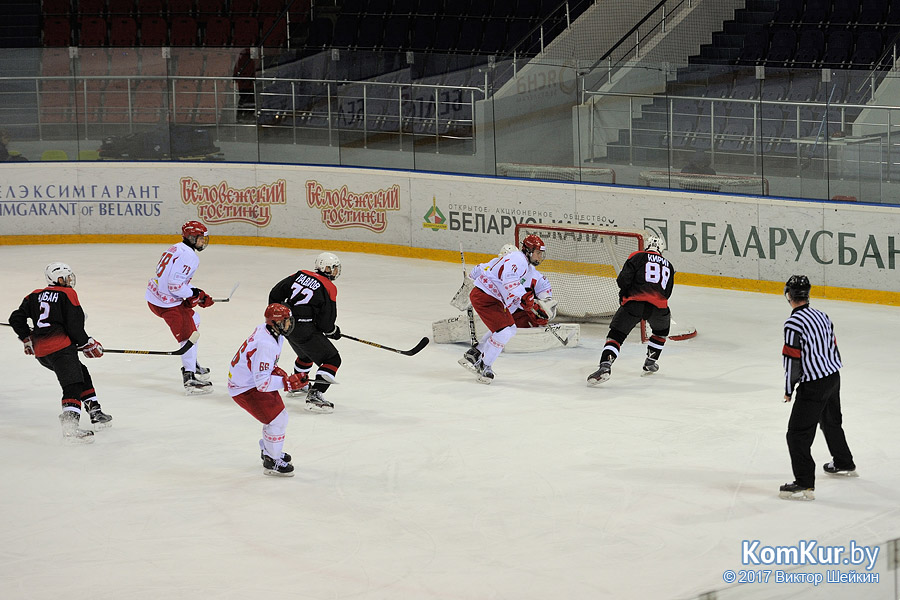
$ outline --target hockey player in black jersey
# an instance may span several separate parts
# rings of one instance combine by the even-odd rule
[[[88,358],[97,358],[103,355],[102,345],[87,334],[84,328],[85,316],[74,288],[75,276],[68,264],[55,261],[45,268],[47,287],[33,291],[24,298],[20,306],[10,314],[9,323],[23,344],[25,354],[35,356],[41,365],[55,372],[62,389],[62,412],[59,417],[65,439],[75,442],[88,443],[93,441],[93,431],[79,428],[82,407],[86,410],[95,429],[111,426],[112,417],[102,412],[88,369],[80,361],[77,352],[81,351]],[[28,319],[32,321],[33,327],[29,326]]]
[[[341,273],[341,263],[336,255],[325,251],[316,258],[314,271],[301,270],[287,277],[274,286],[269,295],[269,303],[279,303],[290,307],[295,321],[294,329],[285,337],[297,355],[294,365],[294,373],[308,374],[315,363],[318,367],[315,378],[310,380],[310,385],[306,394],[305,408],[311,412],[328,413],[333,411],[334,405],[322,396],[334,381],[342,358],[331,340],[341,339],[340,328],[336,325],[337,311],[337,289],[333,282]],[[298,393],[289,393],[290,397]]]
[[[649,375],[658,371],[659,367],[657,363],[670,330],[671,316],[667,303],[674,287],[675,269],[661,253],[665,248],[663,240],[656,236],[649,236],[644,250],[635,252],[629,256],[617,278],[617,284],[620,289],[620,306],[613,317],[597,371],[588,376],[588,385],[593,386],[608,380],[611,374],[611,366],[618,356],[620,347],[634,327],[644,320],[650,325],[652,334],[648,343],[647,355],[643,367],[644,374]]]

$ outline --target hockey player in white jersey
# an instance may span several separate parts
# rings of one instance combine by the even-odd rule
[[[555,315],[556,302],[552,298],[552,290],[548,281],[536,268],[544,259],[545,245],[538,235],[529,235],[523,240],[521,248],[501,255],[486,263],[479,264],[468,274],[475,284],[469,296],[473,307],[489,330],[477,346],[470,348],[458,362],[475,373],[480,383],[490,384],[495,377],[491,366],[516,332],[517,326],[515,313],[521,310],[522,318],[527,319],[529,314],[538,315],[544,323]]]
[[[177,341],[184,345],[199,327],[200,319],[193,309],[196,305],[205,308],[211,306],[215,301],[202,290],[190,285],[199,265],[198,253],[204,250],[209,242],[208,229],[199,221],[188,221],[182,227],[183,240],[164,251],[148,284],[145,296],[151,311],[166,322]],[[195,343],[190,349],[181,356],[184,389],[187,395],[212,393],[212,384],[208,379],[210,370],[200,366],[197,361],[197,347]]]
[[[308,379],[306,373],[296,373],[289,375],[277,365],[286,335],[293,329],[294,323],[290,308],[281,304],[272,303],[264,311],[265,323],[259,325],[240,347],[231,362],[228,377],[228,390],[234,401],[263,424],[263,437],[258,441],[265,475],[293,476],[294,467],[291,463],[291,456],[283,451],[288,415],[278,390],[296,391],[308,386]]]

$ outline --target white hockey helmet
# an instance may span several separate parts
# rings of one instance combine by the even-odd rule
[[[57,282],[61,277],[64,281],[63,285],[69,287],[75,287],[76,278],[70,266],[65,263],[59,262],[53,262],[46,267],[44,272],[48,283],[51,285],[61,285]]]
[[[331,280],[335,280],[339,277],[341,270],[341,264],[340,260],[335,254],[328,252],[323,252],[316,258],[315,265],[316,271],[326,276]]]
[[[651,251],[656,252],[661,254],[666,248],[664,240],[660,237],[655,235],[651,235],[646,239],[645,248],[646,251]]]
[[[498,256],[501,257],[508,255],[508,254],[517,250],[517,247],[513,244],[505,244],[500,250]]]

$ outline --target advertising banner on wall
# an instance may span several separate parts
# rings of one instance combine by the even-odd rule
[[[668,255],[681,273],[778,282],[800,271],[828,286],[900,292],[900,278],[896,277],[900,250],[900,209],[893,207],[774,199],[674,191],[351,168],[268,165],[184,163],[82,163],[77,165],[18,163],[0,168],[0,236],[71,234],[174,234],[185,220],[196,219],[207,224],[212,235],[328,240],[453,251],[462,243],[465,251],[493,254],[513,239],[516,223],[567,223],[650,230],[666,239]]]

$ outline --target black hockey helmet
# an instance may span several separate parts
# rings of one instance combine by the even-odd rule
[[[784,293],[786,298],[795,301],[803,301],[809,299],[811,285],[807,276],[803,275],[792,275],[785,284]]]

